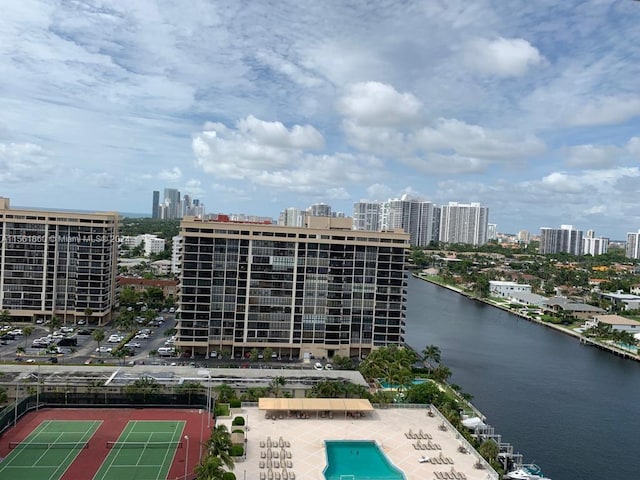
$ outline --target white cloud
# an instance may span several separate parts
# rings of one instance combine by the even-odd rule
[[[635,156],[640,157],[640,137],[633,137],[627,142],[626,147],[626,149],[630,154]]]
[[[182,192],[192,196],[193,197],[198,197],[202,196],[205,192],[201,185],[201,181],[197,179],[189,179],[181,188]]]
[[[0,143],[0,182],[13,183],[30,182],[43,179],[44,175],[53,170],[54,165],[48,158],[47,152],[39,146],[31,143]]]
[[[618,124],[640,115],[640,96],[636,95],[621,95],[619,96],[609,96],[596,98],[591,102],[581,106],[569,120],[570,125],[580,126],[601,125]]]
[[[329,192],[328,188],[339,188],[373,178],[381,172],[383,163],[374,157],[345,153],[315,155],[307,151],[318,147],[322,139],[317,130],[310,126],[295,126],[288,130],[280,122],[263,122],[249,115],[245,120],[238,122],[236,130],[232,130],[221,124],[207,123],[203,132],[194,136],[193,145],[197,166],[207,173],[219,178],[243,180],[266,187],[307,194],[318,192]],[[344,196],[340,190],[335,190],[333,195]]]
[[[417,120],[422,104],[412,93],[400,93],[391,86],[378,82],[369,81],[352,85],[348,88],[346,93],[338,102],[338,111],[358,124],[365,126],[388,126],[405,125]]]
[[[367,197],[373,201],[383,201],[387,199],[392,195],[393,191],[390,187],[384,184],[377,183],[373,184],[366,188]]]
[[[616,164],[617,156],[621,154],[621,149],[614,146],[596,146],[588,144],[570,147],[568,150],[568,156],[565,162],[567,166],[577,168],[585,168],[589,169],[608,168]]]
[[[500,38],[493,40],[480,38],[469,42],[464,48],[463,57],[465,63],[468,67],[481,73],[502,76],[523,76],[530,67],[539,65],[544,62],[544,58],[537,49],[526,40],[521,38]]]
[[[278,148],[289,149],[305,149],[316,150],[324,147],[324,140],[320,132],[310,125],[293,125],[289,131],[281,122],[269,122],[260,120],[251,115],[239,121],[237,127],[239,132],[247,138],[252,138],[256,143]]]
[[[160,179],[169,182],[175,182],[179,181],[182,177],[182,173],[181,169],[177,167],[173,167],[171,170],[165,169],[161,170],[157,177]]]

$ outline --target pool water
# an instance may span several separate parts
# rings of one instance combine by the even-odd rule
[[[325,441],[327,465],[323,473],[327,480],[406,480],[404,474],[390,462],[374,441]]]
[[[401,386],[398,384],[394,384],[379,380],[380,386],[384,389],[392,389],[396,390]],[[422,384],[430,380],[425,379],[422,379],[418,378],[419,379],[415,379],[411,382],[412,384],[413,385],[417,385]]]

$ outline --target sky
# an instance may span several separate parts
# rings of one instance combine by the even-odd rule
[[[489,208],[489,219],[502,232],[531,231],[567,224],[618,240],[640,228],[640,2],[629,0],[531,0],[315,1],[164,1],[0,0],[0,196],[11,197],[11,205],[151,213],[152,191],[171,187],[202,200],[210,213],[243,213],[277,218],[280,210],[323,202],[350,216],[356,200],[382,201],[406,194],[439,204],[479,202]]]

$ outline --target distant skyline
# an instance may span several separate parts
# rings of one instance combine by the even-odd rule
[[[509,2],[448,0],[384,2],[237,2],[195,1],[184,4],[148,0],[61,2],[36,1],[4,2],[0,23],[0,194],[18,206],[150,213],[151,193],[159,184],[203,200],[209,212],[256,214],[277,219],[280,210],[323,202],[351,216],[353,203],[360,200],[383,201],[407,193],[438,204],[478,202],[489,208],[489,220],[503,233],[569,225],[620,241],[640,229],[640,47],[640,2],[619,0]]]

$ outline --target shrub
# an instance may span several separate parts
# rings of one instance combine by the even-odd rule
[[[236,477],[234,473],[232,472],[225,472],[222,477],[222,480],[236,480]]]
[[[245,425],[245,421],[244,417],[240,416],[233,418],[232,425],[235,426],[243,426]]]
[[[233,432],[231,433],[239,433],[244,434],[244,431],[241,429],[235,429],[231,431]]]
[[[221,416],[229,416],[230,413],[229,408],[226,404],[217,404],[215,408],[214,413],[216,417]]]
[[[232,445],[229,450],[229,455],[238,457],[243,455],[244,453],[244,447],[241,445]]]
[[[231,398],[229,403],[231,408],[240,408],[241,406],[241,400],[236,398],[233,398],[232,400]]]

